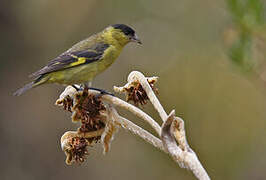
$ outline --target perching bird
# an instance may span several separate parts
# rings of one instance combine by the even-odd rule
[[[122,50],[124,46],[130,42],[136,42],[141,44],[141,42],[133,29],[126,25],[122,24],[116,24],[107,27],[103,31],[91,36],[88,38],[78,43],[73,46],[68,50],[60,55],[56,58],[49,62],[45,67],[30,76],[36,79],[32,82],[17,90],[14,95],[18,96],[22,94],[28,90],[34,87],[44,84],[53,83],[57,83],[66,85],[83,84],[87,84],[91,82],[94,78],[97,75],[103,71],[111,65],[118,57]]]

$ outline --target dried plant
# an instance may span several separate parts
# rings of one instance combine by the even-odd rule
[[[111,142],[119,128],[121,127],[140,137],[157,148],[168,154],[178,163],[180,167],[185,168],[192,171],[196,178],[202,180],[206,180],[210,179],[207,173],[198,159],[196,154],[188,145],[185,132],[184,121],[180,118],[175,116],[175,112],[173,109],[168,116],[157,98],[154,92],[159,92],[155,89],[154,84],[158,79],[157,77],[150,77],[146,78],[143,74],[137,71],[132,71],[128,77],[128,83],[122,87],[114,87],[114,90],[119,93],[125,93],[127,101],[133,101],[134,105],[132,105],[116,97],[108,95],[99,96],[98,92],[93,90],[78,92],[71,86],[67,87],[56,102],[56,105],[63,106],[64,109],[72,112],[72,118],[73,122],[80,122],[81,125],[77,131],[69,131],[64,134],[61,139],[61,146],[67,157],[65,162],[70,165],[74,162],[80,163],[84,162],[85,158],[88,153],[88,147],[100,141],[104,149],[104,153],[108,152],[110,149]],[[119,115],[116,109],[118,107],[125,109],[129,111],[138,117],[149,123],[156,132],[159,137],[156,137],[144,129],[138,126],[127,119]],[[149,100],[150,101],[159,114],[163,122],[161,126],[152,118],[147,114],[135,106],[146,104]]]

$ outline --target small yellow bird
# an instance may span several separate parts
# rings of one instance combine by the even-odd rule
[[[133,29],[126,25],[122,24],[115,24],[110,26],[109,26],[102,31],[78,43],[73,46],[68,50],[60,55],[56,58],[49,62],[45,67],[30,76],[36,79],[32,82],[17,90],[13,95],[18,96],[32,88],[43,84],[56,83],[67,85],[83,84],[87,87],[94,78],[94,77],[109,67],[118,57],[122,50],[124,46],[130,42],[136,42],[141,44],[140,40]]]

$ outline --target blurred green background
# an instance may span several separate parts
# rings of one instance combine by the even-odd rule
[[[78,125],[71,123],[70,114],[53,105],[63,87],[56,85],[48,85],[34,89],[20,97],[13,97],[12,93],[29,80],[27,76],[67,49],[73,44],[104,28],[108,25],[116,23],[124,23],[134,27],[143,42],[142,47],[131,43],[126,47],[116,62],[107,70],[96,78],[94,86],[112,91],[112,85],[122,85],[126,82],[127,76],[132,70],[141,70],[146,76],[159,75],[159,97],[167,112],[176,109],[177,114],[184,119],[189,143],[196,153],[212,179],[222,180],[227,179],[266,179],[266,130],[266,109],[265,63],[265,8],[266,2],[254,0],[253,3],[242,5],[251,0],[203,0],[199,1],[191,0],[168,1],[150,0],[143,1],[139,0],[130,1],[120,0],[78,0],[74,1],[66,0],[1,0],[0,5],[0,79],[1,83],[0,136],[1,147],[0,180],[18,179],[22,180],[49,179],[125,179],[129,180],[142,179],[164,180],[177,179],[194,179],[193,175],[185,169],[181,169],[171,158],[140,139],[122,130],[116,135],[109,153],[104,156],[100,144],[89,149],[90,155],[84,164],[69,166],[65,164],[65,156],[60,148],[60,137],[65,131],[75,129]],[[151,114],[161,123],[156,112],[149,105],[143,109]],[[147,125],[129,114],[124,114],[131,120],[150,129]]]

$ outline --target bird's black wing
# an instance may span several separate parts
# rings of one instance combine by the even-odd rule
[[[101,59],[105,51],[110,45],[102,43],[97,43],[97,44],[85,50],[72,52],[65,54],[59,56],[48,63],[45,67],[29,76],[32,77],[37,77],[41,75],[53,72],[58,71],[69,68],[72,68],[77,66],[86,64],[91,63],[97,61]]]

